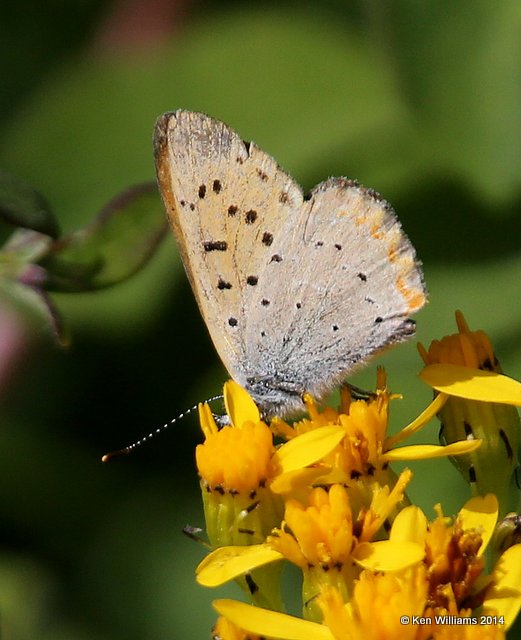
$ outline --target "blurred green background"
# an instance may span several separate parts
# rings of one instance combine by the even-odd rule
[[[0,167],[35,185],[52,202],[64,232],[86,224],[110,197],[131,184],[154,179],[151,137],[156,116],[178,108],[201,110],[223,120],[270,153],[307,189],[330,175],[348,175],[379,191],[394,205],[424,264],[431,304],[417,316],[419,340],[425,343],[455,330],[453,311],[462,308],[471,327],[488,331],[506,372],[521,379],[521,146],[521,4],[515,0],[418,1],[413,0],[233,2],[169,0],[23,1],[0,6]],[[238,593],[232,588],[214,593],[196,586],[192,570],[205,551],[180,533],[186,523],[203,526],[192,450],[201,437],[195,419],[187,419],[129,457],[103,466],[100,455],[136,440],[196,402],[218,392],[227,375],[218,362],[184,276],[172,237],[168,237],[150,263],[128,282],[100,293],[53,296],[72,332],[72,347],[62,352],[52,342],[42,321],[0,301],[0,512],[1,516],[0,601],[2,640],[143,640],[207,638],[214,617],[209,603],[217,595]],[[392,406],[394,431],[414,417],[430,399],[430,391],[415,378],[421,364],[413,341],[378,359],[387,365],[391,388],[406,395]],[[416,463],[411,495],[433,517],[433,502],[442,501],[446,513],[454,513],[468,496],[468,489],[447,461]],[[374,362],[352,380],[365,387],[374,386]],[[416,441],[436,443],[438,426],[432,422]]]

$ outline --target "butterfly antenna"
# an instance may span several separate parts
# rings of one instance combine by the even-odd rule
[[[186,410],[160,427],[159,427],[145,436],[133,443],[121,449],[106,454],[102,456],[102,462],[107,462],[116,457],[129,454],[134,450],[155,437],[175,423],[184,418],[198,409],[199,403]],[[208,398],[205,402],[208,403],[224,398],[222,394]]]

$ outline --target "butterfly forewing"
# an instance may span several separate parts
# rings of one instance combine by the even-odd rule
[[[169,218],[177,240],[185,267],[201,311],[219,355],[232,376],[245,385],[245,372],[250,370],[246,361],[245,327],[258,276],[273,255],[272,245],[280,210],[298,215],[298,203],[302,203],[302,193],[289,177],[281,171],[274,160],[255,146],[244,143],[236,133],[222,123],[198,113],[179,111],[162,116],[155,126],[155,149],[158,180]],[[289,210],[286,203],[291,200],[296,206]],[[285,194],[283,202],[278,199],[281,193]]]

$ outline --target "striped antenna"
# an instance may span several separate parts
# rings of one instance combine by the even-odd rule
[[[160,427],[159,427],[145,436],[133,443],[121,449],[106,454],[102,456],[102,462],[107,462],[116,457],[129,454],[134,450],[157,436],[175,423],[179,421],[198,409],[199,403],[186,410]],[[203,402],[209,403],[223,398],[223,394],[211,397]]]

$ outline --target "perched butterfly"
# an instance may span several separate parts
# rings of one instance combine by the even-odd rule
[[[265,416],[284,416],[303,410],[303,393],[307,392],[319,399],[376,351],[414,335],[415,324],[408,317],[422,307],[427,299],[421,270],[412,246],[389,204],[373,191],[345,178],[331,178],[316,186],[307,196],[275,160],[252,143],[243,142],[236,132],[223,123],[200,113],[181,110],[161,116],[155,126],[155,152],[158,180],[168,216],[180,249],[184,266],[215,347],[232,378],[249,392]]]

